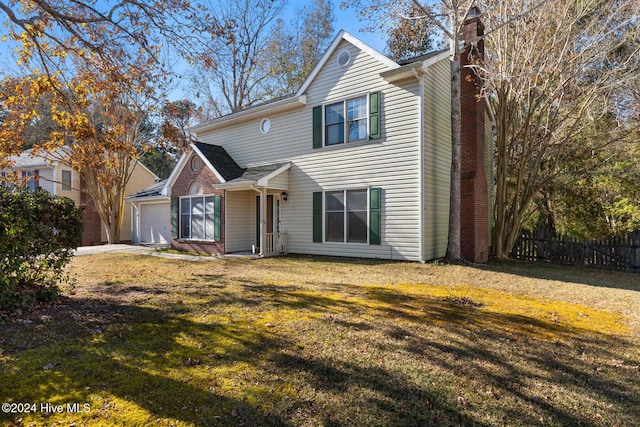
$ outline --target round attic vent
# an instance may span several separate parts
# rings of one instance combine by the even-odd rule
[[[343,49],[338,55],[337,60],[337,64],[342,67],[344,67],[349,64],[349,63],[351,59],[351,52],[347,49]]]

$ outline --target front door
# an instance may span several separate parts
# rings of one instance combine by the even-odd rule
[[[266,212],[266,233],[274,233],[274,199],[273,195],[267,195]],[[260,244],[260,196],[256,196],[256,241],[256,247],[259,248]]]

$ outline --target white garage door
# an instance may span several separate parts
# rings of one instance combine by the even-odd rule
[[[144,204],[140,205],[140,234],[142,243],[169,243],[170,239],[170,203],[149,204]]]

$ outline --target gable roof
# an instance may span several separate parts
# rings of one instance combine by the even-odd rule
[[[195,133],[208,131],[212,129],[221,127],[262,116],[265,111],[285,111],[306,105],[307,101],[306,91],[325,65],[331,56],[337,49],[341,42],[345,40],[384,64],[391,70],[398,68],[400,65],[360,40],[343,30],[340,30],[316,66],[298,90],[293,94],[271,100],[234,113],[212,119],[189,128],[190,131]]]
[[[228,181],[239,177],[244,173],[245,169],[241,168],[235,161],[226,151],[223,147],[215,145],[202,143],[203,142],[195,142],[194,145],[200,153],[209,163],[211,167],[221,175],[224,181]]]
[[[240,177],[244,173],[245,169],[241,168],[223,147],[211,144],[207,144],[200,142],[195,142],[191,144],[191,150],[184,153],[181,157],[163,186],[161,194],[166,195],[170,195],[170,190],[187,163],[191,155],[191,152],[195,153],[202,159],[205,164],[216,176],[221,183]]]
[[[345,40],[384,64],[391,70],[400,67],[397,63],[360,40],[343,30],[340,30],[314,69],[296,93],[297,97],[305,93],[322,68],[324,67],[326,63],[336,50],[341,42]]]
[[[264,186],[268,186],[268,181],[291,167],[291,162],[282,162],[280,163],[276,163],[246,168],[241,176],[238,177],[223,184],[216,185],[215,188],[240,188],[249,187],[253,185]]]

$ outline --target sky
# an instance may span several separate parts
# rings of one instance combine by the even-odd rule
[[[336,34],[340,30],[344,30],[367,44],[382,53],[384,53],[386,45],[386,40],[385,36],[378,33],[365,32],[361,31],[366,25],[366,23],[361,22],[356,15],[356,11],[352,8],[344,10],[339,7],[343,0],[333,0],[335,19],[334,27]],[[294,2],[298,6],[306,2]]]
[[[378,33],[374,33],[362,31],[366,25],[357,16],[354,8],[342,9],[339,5],[345,0],[332,0],[335,18],[334,27],[334,33],[337,34],[340,30],[344,30],[361,40],[373,48],[383,53],[385,50],[385,39]],[[6,43],[0,42],[0,60],[3,65],[0,71],[0,78],[9,75],[17,75],[21,73],[19,68],[15,63],[15,58],[12,57],[12,51],[15,45],[8,42]],[[289,0],[289,5],[283,19],[287,19],[288,14],[293,20],[293,15],[307,4],[311,4],[313,0]],[[184,98],[184,89],[176,89],[171,92],[170,98],[175,99]],[[8,31],[5,27],[0,29],[0,37],[6,35]],[[180,84],[184,87],[184,81]]]
[[[334,16],[334,35],[337,35],[340,30],[344,30],[380,52],[384,53],[386,49],[386,38],[378,32],[375,34],[364,30],[367,24],[359,19],[356,13],[356,10],[352,8],[346,9],[341,8],[340,5],[344,0],[332,0]],[[283,18],[294,19],[295,13],[300,11],[304,6],[313,2],[313,0],[290,0]],[[180,86],[176,88],[169,93],[170,100],[175,100],[189,98],[188,88],[184,87],[184,80]]]

